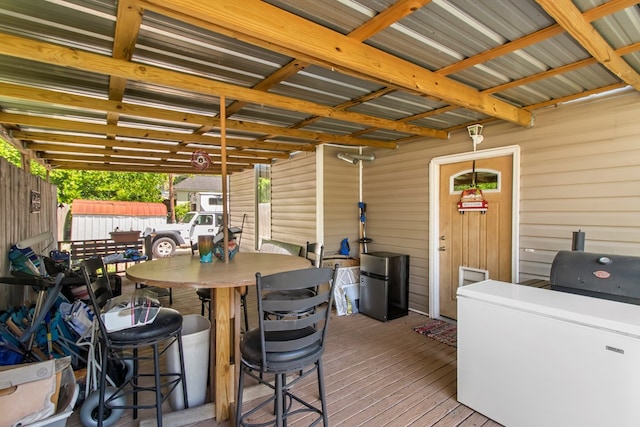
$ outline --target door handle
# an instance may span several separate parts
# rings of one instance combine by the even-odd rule
[[[446,247],[444,246],[440,246],[439,248],[438,246],[438,251],[446,251]]]

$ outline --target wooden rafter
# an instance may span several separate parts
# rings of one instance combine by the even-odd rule
[[[508,120],[526,127],[532,123],[531,112],[538,108],[629,85],[640,91],[640,74],[622,57],[640,51],[640,42],[614,48],[599,34],[593,22],[624,10],[635,17],[637,2],[630,0],[611,0],[584,12],[578,10],[570,0],[535,0],[557,23],[433,71],[428,70],[377,49],[367,41],[429,4],[432,0],[398,0],[348,32],[340,33],[259,0],[201,2],[197,0],[120,0],[117,7],[111,55],[96,54],[102,50],[70,48],[45,42],[54,38],[20,37],[21,31],[1,34],[0,55],[106,76],[109,82],[107,93],[101,98],[77,95],[78,91],[64,92],[1,82],[0,90],[3,97],[40,106],[57,105],[70,110],[91,111],[92,120],[83,121],[70,114],[66,120],[54,119],[54,115],[0,113],[0,124],[11,131],[9,140],[19,146],[24,158],[35,159],[46,167],[68,164],[76,167],[89,157],[92,168],[99,168],[101,155],[103,167],[110,170],[146,167],[161,162],[178,173],[188,167],[190,152],[205,150],[215,163],[220,161],[221,143],[220,130],[224,123],[229,166],[241,168],[288,157],[296,151],[313,151],[320,144],[328,143],[373,148],[396,148],[400,143],[427,137],[446,139],[450,131],[467,126],[461,123],[441,130],[415,125],[421,119],[441,116],[467,115],[470,109],[489,117],[477,121]],[[137,63],[133,60],[141,27],[148,11],[268,50],[292,57],[284,66],[277,67],[249,87],[158,66],[153,63]],[[465,78],[462,71],[534,45],[564,33],[572,37],[592,56],[587,58],[480,90],[458,83]],[[377,83],[379,88],[333,105],[327,105],[281,95],[277,87],[312,64]],[[540,81],[598,65],[605,68],[622,81],[529,105],[515,106],[502,101],[504,92]],[[198,93],[206,96],[229,100],[222,118],[213,103],[211,114],[188,112],[123,101],[128,81]],[[374,105],[375,99],[391,98],[394,92],[407,93],[434,100],[442,106],[391,120],[357,112],[359,105]],[[304,119],[282,127],[245,119],[243,109],[251,110],[257,105],[304,114]],[[349,134],[308,131],[316,123],[323,128],[332,120],[356,124],[359,129]],[[152,124],[150,130],[123,126],[118,123],[124,115]],[[403,135],[392,141],[379,139],[385,130]],[[155,123],[167,123],[166,128],[175,127],[174,132],[152,130]],[[286,26],[268,25],[264,22],[286,22]],[[94,117],[103,117],[106,124],[98,124]],[[21,131],[20,127],[30,127],[29,133]],[[243,120],[233,120],[235,114]]]
[[[140,0],[146,8],[152,7],[160,13],[168,11],[202,21],[233,31],[236,37],[314,63],[360,77],[364,76],[382,82],[391,82],[395,85],[414,92],[430,96],[524,126],[530,126],[532,121],[530,112],[515,107],[458,82],[436,74],[412,63],[405,61],[348,37],[265,3],[254,0],[239,3],[234,0],[217,0],[213,2],[201,2],[197,0]],[[266,21],[271,22],[287,22],[287,26],[269,27],[262,24]]]
[[[599,62],[620,79],[636,89],[640,91],[640,76],[628,63],[624,61],[604,39],[597,32],[570,0],[536,0],[558,23],[563,28],[587,50]]]
[[[446,139],[449,136],[445,132],[418,126],[409,125],[386,119],[353,112],[341,111],[319,104],[247,88],[151,66],[131,63],[88,52],[81,52],[73,49],[47,43],[39,42],[7,34],[2,34],[3,42],[0,46],[0,54],[81,70],[104,75],[113,75],[163,86],[167,86],[215,96],[223,94],[229,98],[245,100],[257,104],[263,104],[287,110],[300,111],[319,116],[379,127],[399,132]]]

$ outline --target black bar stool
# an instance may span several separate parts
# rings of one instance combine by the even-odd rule
[[[91,418],[95,418],[98,427],[102,427],[104,421],[114,410],[133,409],[133,418],[137,419],[138,409],[156,408],[157,426],[162,426],[162,403],[181,382],[185,406],[188,407],[187,388],[185,381],[185,369],[181,336],[182,326],[182,315],[174,309],[160,308],[154,321],[145,325],[109,332],[100,314],[103,307],[112,296],[111,290],[103,261],[99,257],[83,261],[81,268],[98,325],[98,339],[101,350],[101,362],[98,406],[94,409],[88,408]],[[109,359],[133,360],[133,375],[116,388],[108,387],[107,368]],[[164,353],[174,344],[179,346],[180,372],[161,372],[160,355]],[[156,395],[152,404],[141,404],[137,396],[141,392],[152,392]],[[140,372],[139,366],[140,360],[153,360],[153,372]],[[155,383],[151,386],[142,384],[140,380],[146,377],[153,377]],[[151,348],[152,356],[140,354],[145,348]],[[132,403],[128,403],[126,398],[132,394]]]

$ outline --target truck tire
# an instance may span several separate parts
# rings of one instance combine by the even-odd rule
[[[175,252],[176,248],[176,244],[172,238],[168,237],[162,237],[155,240],[153,243],[152,251],[155,258],[161,258],[173,256]]]

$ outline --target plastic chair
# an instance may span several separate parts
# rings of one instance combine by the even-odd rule
[[[46,355],[39,350],[35,345],[35,336],[38,330],[43,323],[48,324],[52,309],[61,291],[63,279],[65,278],[65,273],[58,273],[52,283],[50,278],[41,278],[33,277],[32,282],[33,288],[38,290],[35,308],[33,317],[28,327],[18,336],[18,340],[24,350],[25,359],[29,361],[34,360],[47,360]],[[50,334],[48,334],[48,357],[53,358]],[[24,278],[22,279],[14,279],[14,283],[30,283],[29,279]],[[11,278],[6,278],[2,282],[8,282]]]
[[[88,422],[97,421],[97,426],[101,427],[107,416],[110,426],[114,421],[112,416],[114,412],[121,414],[123,409],[133,409],[133,418],[137,419],[138,409],[156,408],[157,426],[162,426],[162,403],[181,382],[185,382],[184,360],[181,336],[182,326],[182,315],[174,309],[160,308],[157,316],[152,323],[116,331],[108,332],[100,314],[103,307],[113,295],[111,290],[103,261],[97,258],[84,261],[81,265],[82,271],[98,325],[98,342],[100,346],[101,366],[106,367],[108,358],[123,360],[131,359],[133,363],[133,374],[116,388],[108,387],[106,368],[100,369],[99,389],[97,400],[97,408],[93,409],[85,403],[82,407],[81,418],[89,418]],[[180,372],[161,372],[160,355],[167,351],[172,344],[177,344],[180,363]],[[156,398],[152,404],[139,404],[138,393],[143,391],[154,392]],[[140,360],[153,360],[153,372],[140,372],[139,366]],[[142,385],[140,380],[145,377],[151,377],[155,380],[153,386]],[[151,347],[153,356],[144,356],[139,354],[139,349]],[[184,403],[188,406],[187,387],[183,386]],[[127,395],[133,395],[132,403],[127,403]]]
[[[258,300],[259,327],[250,330],[244,334],[240,345],[241,359],[236,412],[236,426],[253,426],[245,421],[267,406],[275,412],[275,426],[286,426],[288,418],[296,414],[306,412],[316,413],[319,417],[312,423],[305,423],[313,425],[322,420],[326,427],[328,423],[322,363],[322,355],[324,351],[337,272],[335,268],[310,268],[262,276],[256,273],[256,285]],[[274,394],[243,414],[242,412],[245,375],[272,389]],[[293,387],[309,375],[317,372],[320,406],[309,403],[294,394]],[[330,283],[329,291],[292,301],[287,298],[263,298],[267,294],[278,294],[282,291],[315,288]],[[270,317],[268,313],[288,311],[290,309],[308,314],[303,315]],[[287,373],[302,373],[287,384]],[[265,374],[276,375],[273,383],[265,379]]]

